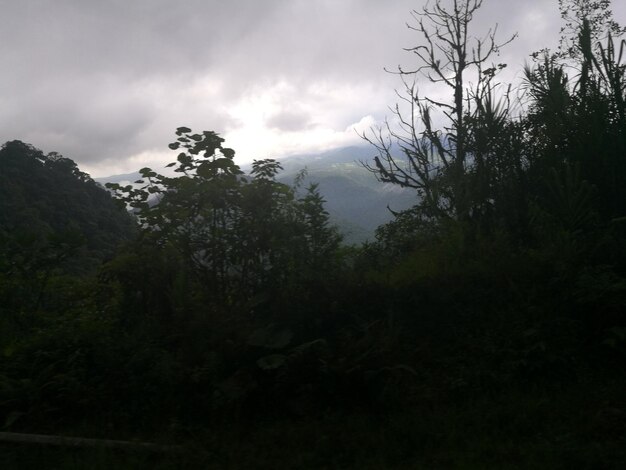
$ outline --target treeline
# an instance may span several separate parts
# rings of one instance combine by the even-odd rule
[[[178,154],[170,166],[178,176],[164,176],[149,168],[141,169],[142,179],[129,186],[110,185],[119,207],[67,158],[44,154],[20,142],[7,142],[0,152],[3,199],[2,213],[0,267],[0,424],[10,431],[71,432],[87,428],[92,435],[113,438],[160,435],[172,440],[208,445],[231,464],[244,455],[261,456],[261,466],[275,465],[281,459],[266,448],[279,435],[288,456],[279,467],[364,466],[373,453],[382,467],[415,464],[416,468],[572,468],[620,468],[624,460],[624,365],[626,345],[626,69],[622,61],[626,46],[605,2],[559,2],[570,14],[571,33],[557,53],[541,52],[524,72],[524,113],[512,112],[513,89],[498,90],[497,78],[504,65],[486,65],[499,45],[489,33],[480,56],[460,47],[440,28],[440,43],[416,49],[433,79],[451,88],[448,104],[421,97],[407,79],[407,108],[396,107],[401,128],[390,125],[368,137],[378,153],[369,166],[381,180],[416,189],[416,205],[377,230],[376,240],[359,247],[345,247],[329,219],[315,185],[303,189],[301,176],[291,186],[276,181],[281,164],[273,160],[256,161],[247,176],[234,162],[234,153],[216,133],[180,127],[170,148]],[[417,31],[434,41],[431,28],[447,24],[466,29],[481,2],[467,1],[447,10],[443,1],[416,13]],[[69,227],[80,235],[72,246],[55,244]],[[71,202],[63,212],[55,206],[61,186]],[[437,111],[449,122],[439,130],[434,126]],[[472,89],[465,88],[470,71],[478,76]],[[137,223],[132,230],[126,223],[126,208]],[[437,60],[436,50],[449,54],[447,63]],[[34,219],[20,228],[21,213]]]
[[[482,2],[455,2],[458,8],[446,10],[441,2],[418,13],[418,30],[428,41],[414,49],[426,78],[451,90],[448,103],[420,96],[414,83],[405,80],[407,108],[396,106],[395,115],[400,124],[365,136],[379,152],[369,167],[381,180],[416,189],[421,200],[410,210],[397,214],[396,220],[378,230],[377,241],[364,249],[376,264],[375,278],[382,272],[394,283],[409,285],[459,277],[452,287],[452,292],[473,283],[482,287],[497,286],[501,293],[540,291],[557,303],[565,321],[576,321],[587,334],[596,333],[595,341],[619,345],[614,352],[623,359],[624,327],[620,297],[624,268],[626,149],[626,66],[623,62],[626,42],[617,38],[625,31],[611,19],[610,2],[559,1],[567,26],[557,53],[546,50],[533,54],[533,64],[525,67],[523,84],[516,90],[499,82],[499,74],[507,64],[487,65],[500,47],[491,29],[470,54],[466,38],[470,23]],[[435,127],[434,116],[445,121],[440,130]],[[400,155],[393,154],[396,146],[402,150]],[[410,74],[399,69],[402,77]]]

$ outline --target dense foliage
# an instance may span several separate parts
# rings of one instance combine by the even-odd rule
[[[525,71],[525,112],[520,116],[509,112],[509,91],[499,95],[493,81],[501,67],[478,68],[483,78],[472,91],[453,86],[451,125],[438,132],[429,117],[433,103],[410,95],[423,120],[409,122],[409,134],[392,133],[404,155],[395,155],[387,137],[373,139],[379,154],[370,167],[384,181],[417,189],[416,205],[377,230],[376,240],[361,247],[345,247],[331,225],[316,186],[302,189],[303,175],[291,186],[276,181],[281,165],[273,160],[255,161],[250,174],[243,174],[220,135],[180,127],[170,148],[178,153],[169,177],[145,167],[135,185],[109,187],[136,219],[136,237],[118,245],[114,258],[102,257],[96,276],[63,267],[61,259],[78,260],[77,250],[57,255],[70,239],[59,234],[68,226],[86,239],[122,241],[125,226],[106,195],[67,159],[45,156],[23,143],[7,143],[0,154],[0,162],[16,159],[11,175],[2,166],[2,195],[14,194],[13,207],[1,201],[0,234],[12,243],[29,243],[14,207],[26,214],[22,224],[46,242],[54,257],[35,250],[23,251],[46,265],[44,302],[19,271],[31,269],[26,254],[11,258],[4,240],[1,260],[0,425],[12,431],[87,433],[101,437],[151,437],[208,447],[215,453],[202,463],[205,467],[514,468],[622,468],[625,458],[626,257],[626,42],[603,32],[620,32],[610,18],[607,2],[559,2],[580,14],[569,22],[577,28],[559,53],[541,52]],[[481,2],[461,2],[467,9],[445,9],[439,0],[426,18],[450,20],[463,11],[467,22]],[[109,222],[83,222],[79,214],[97,212],[84,194],[99,194],[100,212]],[[52,190],[62,186],[75,200],[62,211],[56,207]],[[45,183],[61,173],[68,184]]]
[[[132,236],[134,227],[131,218],[112,201],[107,191],[96,183],[86,174],[80,171],[73,161],[56,153],[45,155],[38,149],[19,141],[5,143],[0,150],[0,238],[11,250],[3,250],[4,255],[9,251],[23,255],[27,247],[18,247],[27,243],[33,244],[28,249],[32,252],[42,249],[47,242],[56,239],[74,247],[78,251],[72,253],[75,269],[85,271],[93,270],[104,260],[110,258],[121,241],[128,239]]]
[[[57,297],[60,292],[68,293],[75,290],[74,284],[78,276],[94,276],[103,261],[112,259],[120,243],[133,237],[135,229],[132,218],[115,204],[106,190],[97,184],[86,174],[80,171],[73,161],[56,153],[46,154],[19,140],[5,143],[0,150],[0,299],[0,324],[3,330],[4,341],[12,341],[27,333],[20,328],[39,312],[63,310],[70,307]]]
[[[234,150],[222,147],[223,139],[213,132],[194,134],[187,128],[179,128],[177,141],[169,145],[172,150],[185,149],[170,166],[180,177],[164,177],[147,168],[141,170],[142,180],[137,181],[139,188],[109,184],[134,211],[143,230],[145,243],[174,249],[214,298],[231,303],[235,300],[242,301],[259,293],[297,283],[329,269],[340,239],[328,225],[328,215],[315,185],[310,186],[304,195],[297,197],[298,188],[292,188],[274,180],[281,167],[275,160],[254,161],[250,177],[245,175],[233,161]]]

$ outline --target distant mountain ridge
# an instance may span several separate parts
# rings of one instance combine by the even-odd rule
[[[340,229],[348,243],[360,243],[373,238],[375,229],[379,226],[393,219],[393,215],[389,209],[396,211],[406,209],[414,205],[416,196],[414,192],[388,183],[382,183],[361,163],[371,160],[375,151],[369,146],[354,146],[335,149],[316,154],[290,156],[280,160],[284,170],[278,178],[285,183],[292,183],[296,174],[304,168],[308,171],[304,183],[318,183],[320,192],[326,200],[326,207],[333,221]]]
[[[344,236],[346,243],[359,243],[373,239],[375,228],[393,219],[393,215],[389,209],[396,211],[407,209],[416,203],[416,195],[414,191],[401,188],[392,184],[379,182],[374,175],[364,167],[362,163],[371,160],[375,151],[371,146],[351,146],[328,150],[320,153],[300,154],[278,158],[283,168],[277,180],[292,186],[297,175],[305,168],[307,174],[303,182],[304,188],[311,183],[317,183],[320,191],[326,201],[325,205],[333,223],[337,225]],[[131,184],[140,178],[140,173],[130,173],[99,178],[95,180],[102,184],[109,182],[121,184]],[[242,165],[242,170],[247,173],[251,170],[250,165]]]

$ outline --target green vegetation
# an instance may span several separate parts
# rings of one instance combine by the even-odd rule
[[[525,71],[526,112],[517,117],[509,109],[510,90],[499,94],[495,85],[500,66],[462,56],[450,41],[452,68],[461,74],[474,69],[480,79],[467,91],[463,76],[453,80],[427,48],[421,49],[427,72],[452,90],[450,105],[420,97],[408,86],[411,119],[404,130],[373,135],[379,155],[369,168],[383,181],[417,190],[416,205],[378,229],[375,241],[356,248],[342,245],[315,184],[303,189],[304,173],[291,186],[279,181],[280,162],[257,160],[248,176],[234,163],[234,153],[215,132],[178,128],[171,149],[177,153],[173,178],[144,167],[135,185],[110,184],[119,207],[68,159],[40,152],[20,142],[7,142],[0,152],[0,425],[6,431],[56,434],[183,445],[182,453],[161,455],[94,450],[33,449],[0,443],[2,468],[467,468],[622,468],[626,462],[626,317],[626,51],[606,2],[560,1],[573,31],[558,53],[541,52]],[[416,15],[421,33],[429,35],[429,24],[468,24],[481,2],[457,1],[462,8],[445,10],[443,1]],[[438,131],[431,118],[439,107],[450,120]],[[132,229],[123,208],[130,208],[137,225]],[[485,52],[496,46],[495,38],[488,34]]]
[[[373,240],[375,231],[378,227],[392,220],[394,216],[387,208],[398,211],[412,207],[415,202],[415,195],[413,191],[388,184],[380,184],[375,175],[368,171],[360,162],[370,160],[372,153],[371,147],[365,143],[364,145],[339,148],[317,153],[302,155],[292,155],[280,158],[280,163],[283,169],[277,176],[277,181],[291,186],[305,168],[306,174],[301,183],[302,188],[314,183],[318,185],[319,193],[326,201],[324,206],[328,213],[331,224],[335,225],[342,236],[345,244],[361,244],[368,240]],[[139,172],[128,174],[108,176],[96,179],[102,184],[116,183],[122,186],[133,184],[142,177]],[[252,169],[251,165],[244,165],[241,169],[248,175]]]

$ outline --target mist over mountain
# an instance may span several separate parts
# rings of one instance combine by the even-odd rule
[[[293,155],[278,159],[284,169],[278,176],[278,181],[292,185],[300,172],[306,169],[306,175],[302,182],[302,191],[311,184],[318,184],[319,189],[326,202],[325,207],[329,213],[331,220],[340,229],[346,243],[361,243],[374,237],[375,228],[394,219],[391,210],[400,211],[408,208],[416,203],[415,191],[400,188],[396,185],[378,182],[374,175],[364,167],[362,163],[371,160],[375,151],[370,145],[337,148],[318,153]],[[131,184],[142,176],[138,172],[109,176],[95,179],[101,184],[110,183]],[[242,165],[242,171],[249,173],[251,165]]]
[[[304,181],[304,187],[311,183],[317,183],[321,193],[326,200],[326,208],[332,220],[340,229],[348,243],[359,243],[372,238],[377,227],[394,219],[391,210],[396,211],[407,209],[416,203],[416,196],[414,191],[402,189],[395,185],[380,183],[373,174],[364,167],[362,162],[371,161],[375,151],[372,147],[363,145],[333,149],[317,154],[294,155],[281,160],[284,171],[278,179],[286,183],[292,183],[294,178],[302,169],[306,169],[307,175]]]

